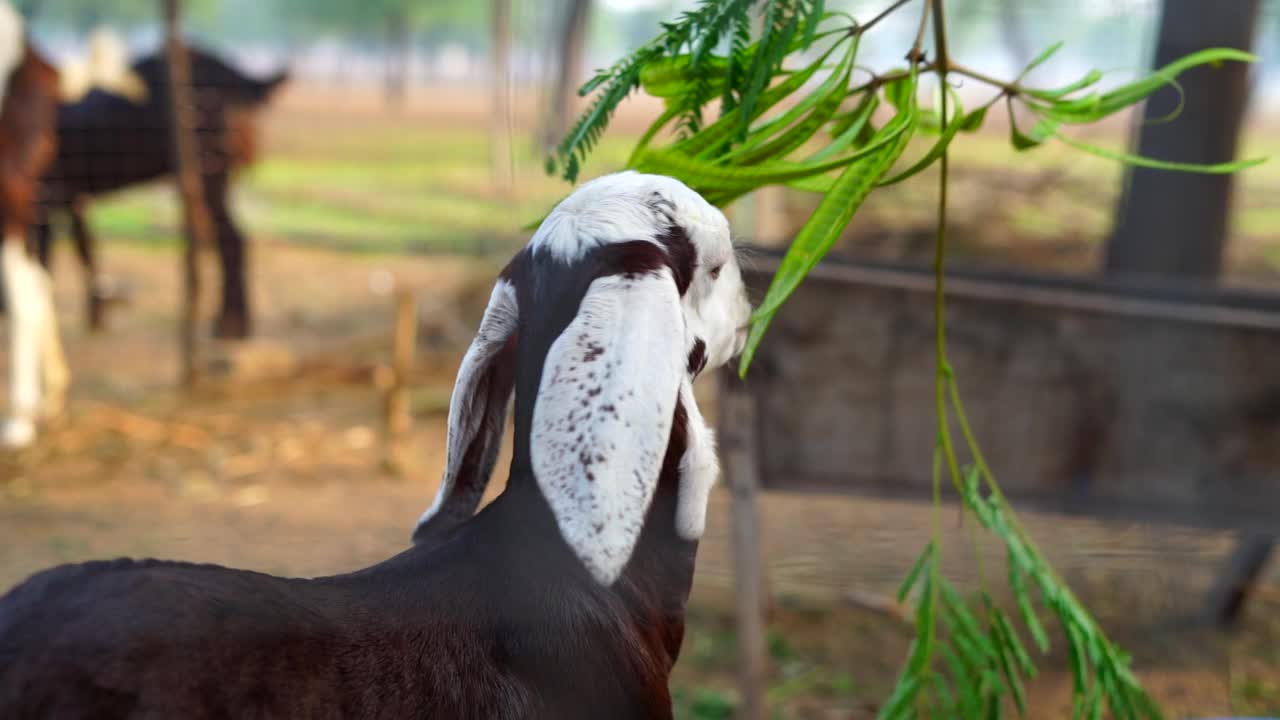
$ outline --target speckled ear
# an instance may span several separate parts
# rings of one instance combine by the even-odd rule
[[[514,386],[515,334],[518,323],[518,311],[515,288],[508,279],[500,279],[495,286],[477,334],[462,361],[451,397],[448,422],[446,466],[434,503],[420,518],[413,534],[415,544],[442,536],[474,514],[489,481],[501,443],[509,399]]]
[[[545,362],[533,415],[531,454],[534,472],[567,543],[598,582],[612,585],[628,562],[639,536],[662,469],[680,388],[688,370],[685,327],[677,286],[668,267],[650,273],[603,276],[592,282],[574,319],[551,346]]]

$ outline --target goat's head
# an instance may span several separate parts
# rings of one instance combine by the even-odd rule
[[[750,309],[724,215],[683,183],[669,177],[623,172],[588,181],[556,207],[498,280],[476,337],[461,364],[450,407],[446,469],[435,502],[419,521],[414,541],[441,537],[474,513],[497,457],[509,394],[517,383],[517,464],[525,447],[529,466],[567,544],[597,580],[608,585],[622,572],[637,542],[661,473],[678,403],[693,403],[687,386],[700,371],[725,364],[742,349]],[[705,503],[705,491],[679,501]],[[700,523],[683,534],[700,534]]]

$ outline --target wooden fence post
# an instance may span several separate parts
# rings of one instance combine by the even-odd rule
[[[188,55],[181,34],[181,9],[179,0],[161,0],[166,36],[167,75],[170,98],[171,144],[175,172],[183,213],[183,225],[186,244],[183,260],[183,300],[179,331],[181,384],[189,388],[197,382],[200,372],[200,350],[198,336],[200,281],[200,252],[212,244],[212,225],[204,195],[203,173],[199,147],[195,133],[199,109],[191,89],[191,75]]]
[[[720,438],[726,473],[732,495],[732,543],[737,625],[738,659],[738,680],[741,704],[736,717],[742,720],[763,720],[767,715],[766,690],[766,642],[764,582],[759,539],[756,499],[759,472],[755,397],[730,373],[725,373],[721,387],[719,412],[722,416]]]
[[[411,427],[411,411],[409,406],[408,385],[415,361],[417,320],[416,299],[411,289],[397,289],[395,296],[395,322],[392,349],[390,385],[386,393],[385,420],[390,442],[394,447]]]

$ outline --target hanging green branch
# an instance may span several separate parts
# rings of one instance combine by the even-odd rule
[[[1093,70],[1064,87],[1042,88],[1025,84],[1030,71],[1051,60],[1062,44],[1047,48],[1010,82],[969,69],[949,56],[942,0],[897,0],[865,24],[843,13],[825,12],[822,0],[702,0],[696,9],[665,25],[652,41],[596,76],[579,91],[598,96],[548,161],[548,170],[572,182],[621,101],[636,88],[663,100],[667,108],[642,136],[627,163],[630,168],[678,177],[720,207],[770,184],[822,195],[817,207],[791,243],[762,302],[756,310],[739,372],[745,374],[775,314],[841,235],[867,196],[877,188],[904,181],[937,164],[941,169],[935,261],[936,393],[938,440],[933,464],[935,519],[941,514],[941,483],[948,478],[977,525],[1003,542],[1018,621],[996,605],[984,582],[975,600],[967,602],[944,577],[939,525],[900,588],[899,600],[915,595],[917,634],[893,692],[881,708],[880,718],[1000,717],[1010,705],[1025,715],[1025,684],[1037,671],[1019,632],[1027,633],[1040,653],[1049,652],[1049,636],[1036,607],[1044,608],[1062,630],[1072,668],[1075,717],[1100,718],[1105,707],[1115,718],[1161,718],[1160,711],[1132,674],[1129,657],[1115,646],[1047,563],[1008,505],[970,427],[947,355],[944,319],[948,150],[959,136],[980,129],[991,106],[1003,100],[1010,119],[1010,142],[1016,150],[1029,151],[1055,140],[1077,150],[1125,163],[1175,171],[1229,173],[1259,164],[1261,159],[1206,165],[1176,163],[1093,146],[1063,133],[1062,127],[1093,123],[1139,103],[1192,67],[1256,60],[1251,54],[1227,48],[1205,50],[1186,56],[1134,82],[1100,93],[1101,71]],[[920,22],[914,44],[904,53],[906,64],[853,84],[860,40],[887,16],[914,5]],[[966,113],[946,78],[959,75],[993,89],[990,99]],[[936,108],[919,106],[920,76],[935,73],[941,88]],[[897,170],[911,139],[922,133],[937,137],[925,153]],[[883,105],[894,109],[892,116],[877,128],[874,115]],[[956,448],[961,442],[975,463],[962,469]],[[720,103],[717,120],[705,124],[704,113],[714,101]],[[752,40],[752,10],[762,18],[760,33]],[[1018,110],[1030,119],[1029,131],[1017,126]],[[923,49],[929,26],[932,30],[932,56]],[[951,437],[952,420],[960,427],[960,438]]]

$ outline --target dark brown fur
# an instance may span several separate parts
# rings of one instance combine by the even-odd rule
[[[650,243],[626,243],[599,248],[571,267],[525,250],[504,274],[515,284],[521,312],[515,339],[499,354],[515,368],[515,449],[506,490],[480,513],[439,513],[418,532],[414,547],[380,564],[348,574],[305,581],[217,567],[155,561],[116,561],[57,567],[36,575],[0,599],[0,716],[9,720],[36,718],[416,718],[665,719],[673,717],[667,679],[679,653],[698,543],[680,539],[675,530],[679,467],[687,442],[687,411],[677,404],[659,481],[636,548],[621,577],[609,588],[596,582],[566,544],[531,471],[529,433],[542,364],[550,344],[574,317],[587,286],[599,275],[650,273],[670,262],[664,250]],[[487,481],[486,447],[467,449],[454,505],[464,508]],[[494,391],[480,404],[506,406],[509,372],[498,368],[486,380]]]
[[[0,214],[3,218],[4,238],[24,237],[35,216],[39,178],[46,170],[55,156],[57,141],[55,128],[58,97],[58,75],[55,69],[27,42],[22,60],[10,77],[0,114]]]

